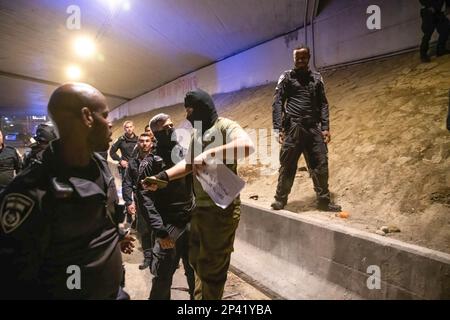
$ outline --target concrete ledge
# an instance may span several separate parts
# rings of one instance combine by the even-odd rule
[[[243,203],[240,225],[236,233],[235,250],[232,256],[232,266],[254,280],[268,287],[282,298],[293,299],[450,299],[450,255],[344,226],[333,224],[286,211],[273,211],[265,208]],[[368,273],[368,266],[376,266],[380,268],[380,289],[368,289],[367,282],[372,273]]]

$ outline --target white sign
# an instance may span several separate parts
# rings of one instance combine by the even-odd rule
[[[215,203],[215,204],[223,209],[227,208],[239,194],[245,186],[245,182],[235,174],[227,167],[223,164],[211,164],[202,167],[202,169],[196,172],[198,181],[200,182],[203,189],[211,198]]]

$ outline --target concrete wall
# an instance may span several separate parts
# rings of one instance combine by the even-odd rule
[[[314,28],[314,38],[316,54],[316,63],[318,67],[323,67],[381,55],[417,46],[421,40],[420,19],[420,6],[419,1],[403,0],[379,0],[375,1],[367,0],[359,1],[331,1],[315,19]],[[378,5],[381,11],[381,30],[369,30],[365,24],[369,16],[366,12],[369,5]]]
[[[356,299],[360,298],[377,299],[450,299],[450,255],[348,227],[309,218],[286,211],[276,212],[252,205],[243,204],[240,224],[236,235],[235,250],[232,256],[232,265],[248,276],[270,288],[282,297],[288,299]],[[373,271],[367,270],[370,265],[380,267],[381,285],[380,289],[368,289],[367,282]]]
[[[318,68],[352,61],[394,52],[419,45],[421,36],[419,11],[420,9],[418,1],[404,0],[393,1],[389,0],[362,0],[358,1],[350,0],[324,1],[324,7],[315,19],[314,26],[315,61]],[[203,88],[211,94],[231,92],[272,82],[277,80],[281,72],[292,67],[292,50],[305,41],[305,30],[301,29],[258,46],[187,75],[143,95],[122,105],[111,112],[111,119],[113,120],[182,102],[186,92],[197,87]],[[366,21],[369,16],[366,12],[368,6],[376,4],[381,8],[381,30],[367,30]],[[312,28],[308,27],[308,45],[312,45]],[[310,1],[312,6],[315,1]]]

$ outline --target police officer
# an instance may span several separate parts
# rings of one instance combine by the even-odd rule
[[[449,21],[446,15],[450,10],[450,0],[419,0],[422,6],[421,12],[423,37],[420,48],[420,53],[422,62],[430,62],[430,58],[428,54],[429,44],[432,35],[435,29],[436,29],[439,35],[436,53],[438,57],[450,53],[450,51],[446,49],[446,43],[448,39],[449,31]],[[444,9],[444,3],[446,6],[446,13]]]
[[[185,160],[179,162],[171,168],[157,174],[156,178],[169,181],[169,185],[175,181],[193,172],[195,177],[193,181],[196,206],[192,213],[189,246],[189,261],[195,272],[195,284],[194,299],[199,300],[217,300],[222,298],[234,242],[235,234],[240,218],[240,200],[238,195],[228,207],[224,209],[216,205],[197,179],[197,173],[210,164],[213,159],[220,160],[230,170],[237,174],[237,158],[249,156],[255,150],[252,141],[241,127],[234,121],[218,116],[212,97],[205,91],[199,89],[186,93],[185,106],[188,120],[195,128]],[[144,186],[150,190],[157,190],[157,185],[150,183]]]
[[[17,150],[13,147],[5,145],[3,135],[0,129],[0,193],[13,179],[15,174],[17,174],[22,168],[22,160]]]
[[[328,167],[327,144],[330,140],[328,103],[326,97],[322,78],[320,74],[309,70],[310,51],[308,47],[303,46],[293,50],[295,68],[291,70],[285,71],[281,76],[276,87],[273,105],[273,129],[279,133],[279,141],[282,145],[280,153],[280,164],[278,184],[274,201],[271,205],[273,209],[278,210],[283,209],[287,202],[288,196],[291,190],[296,173],[298,160],[302,153],[305,157],[317,196],[319,209],[327,211],[340,211],[341,207],[330,202],[330,193],[328,189]]]
[[[136,155],[129,159],[128,166],[125,173],[122,185],[122,194],[128,214],[137,217],[137,230],[140,237],[141,246],[144,253],[144,263],[138,267],[142,270],[148,268],[151,257],[152,241],[151,233],[144,218],[142,209],[143,205],[141,197],[137,197],[138,190],[141,189],[140,180],[146,177],[140,177],[145,167],[140,165],[144,159],[146,164],[153,159],[145,160],[148,157],[153,158],[152,152],[154,134],[150,131],[147,133],[142,133],[139,137],[137,146],[135,151]]]
[[[48,145],[51,141],[57,138],[57,136],[53,124],[50,122],[39,124],[36,130],[36,134],[34,138],[36,142],[30,146],[31,150],[24,155],[23,163],[23,167],[25,168],[32,164],[36,162],[40,162],[42,160],[42,156],[43,152]]]
[[[105,98],[98,90],[86,84],[75,83],[60,86],[51,95],[48,106],[48,112],[58,129],[60,139],[52,141],[42,156],[42,161],[30,167],[14,179],[0,196],[0,268],[1,298],[66,299],[115,299],[122,279],[122,262],[120,249],[127,254],[131,252],[133,239],[128,235],[119,244],[119,233],[114,217],[118,209],[118,200],[113,178],[104,159],[94,152],[106,150],[111,139],[111,126],[107,119],[108,109]]]
[[[193,299],[195,280],[194,272],[189,263],[188,247],[189,243],[189,224],[194,203],[192,184],[192,175],[187,175],[155,193],[147,193],[150,199],[146,200],[149,217],[149,222],[156,239],[152,252],[152,260],[146,263],[150,263],[151,271],[154,276],[152,280],[152,287],[149,298],[155,300],[170,299],[170,290],[173,276],[178,266],[180,257],[183,263],[191,299]],[[150,127],[157,141],[157,146],[154,154],[163,159],[163,169],[169,168],[183,160],[185,155],[182,148],[178,143],[174,134],[173,122],[167,114],[161,113],[154,116],[150,122]],[[152,200],[154,206],[148,206]]]
[[[114,143],[111,147],[109,153],[112,159],[119,162],[119,171],[123,180],[126,168],[127,168],[129,159],[133,157],[133,151],[137,143],[138,139],[137,135],[134,132],[134,126],[133,122],[128,120],[124,122],[123,127],[124,131],[124,135],[120,136]],[[116,153],[119,149],[121,153],[121,157]]]

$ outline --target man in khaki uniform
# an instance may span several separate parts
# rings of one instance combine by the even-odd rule
[[[196,199],[196,207],[192,213],[191,228],[191,235],[189,245],[189,260],[195,272],[196,278],[194,297],[198,300],[217,300],[222,298],[224,288],[236,231],[240,217],[240,201],[239,196],[225,209],[219,208],[204,190],[198,180],[194,178],[194,191]],[[237,161],[239,157],[246,157],[254,151],[253,143],[241,127],[236,122],[218,116],[211,96],[203,90],[198,89],[187,93],[185,99],[185,106],[188,120],[195,126],[187,158],[170,169],[159,174],[155,177],[162,180],[171,181],[182,177],[193,171],[195,177],[198,170],[210,163],[211,159],[219,160],[237,175]],[[156,190],[156,184],[146,186],[152,190]]]

